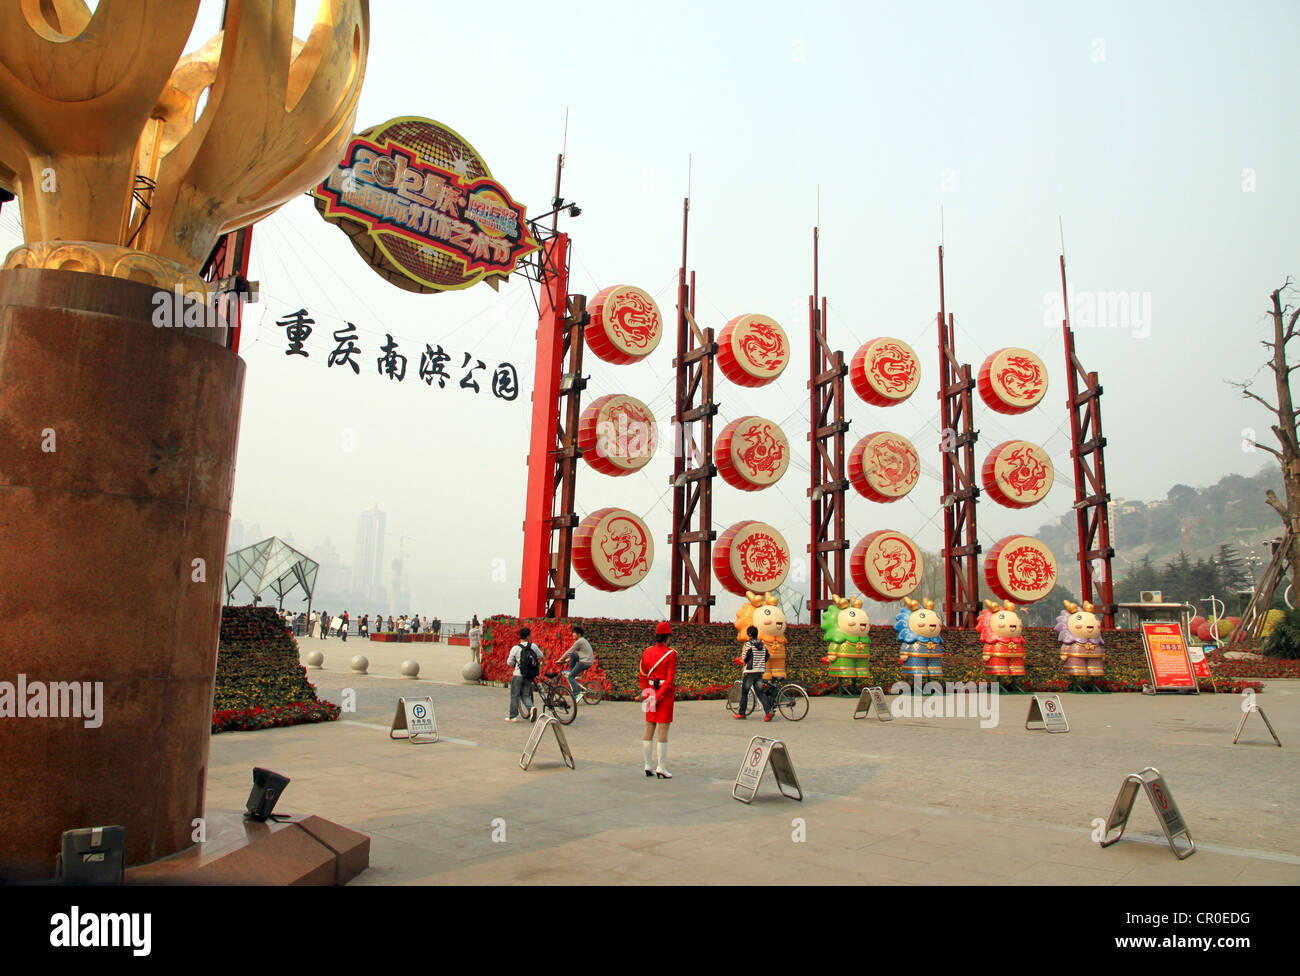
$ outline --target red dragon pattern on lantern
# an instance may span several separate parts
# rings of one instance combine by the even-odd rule
[[[790,463],[789,443],[782,429],[769,419],[753,415],[737,418],[726,425],[715,442],[714,456],[719,475],[732,487],[749,492],[762,490],[779,481],[784,475]]]
[[[775,328],[765,323],[754,323],[740,343],[741,351],[744,357],[754,366],[766,370],[774,370],[783,364],[787,354],[784,338]]]
[[[1021,546],[1007,552],[1008,574],[1011,584],[1019,590],[1038,590],[1054,582],[1057,571],[1037,548],[1029,546]]]
[[[1004,537],[991,549],[986,558],[984,568],[985,579],[993,593],[1005,600],[1029,604],[1046,596],[1056,583],[1058,571],[1056,561],[1049,548],[1038,540],[1027,536],[1020,535]]]
[[[721,536],[713,551],[713,569],[718,579],[729,592],[740,594],[750,591],[772,591],[784,581],[790,569],[790,553],[788,545],[778,531],[768,524],[752,520],[734,523]]]
[[[585,333],[588,346],[599,359],[618,365],[629,364],[643,359],[656,349],[663,333],[663,320],[657,305],[648,293],[634,286],[616,285],[599,290],[588,305],[590,320]]]
[[[739,432],[746,445],[740,452],[741,461],[754,476],[765,475],[773,478],[782,467],[785,457],[785,444],[772,433],[772,425],[768,423],[756,423],[747,429]]]
[[[660,325],[659,310],[639,292],[628,291],[609,315],[607,329],[627,347],[644,352],[648,350],[652,341],[657,341]]]
[[[750,313],[735,317],[726,324],[719,335],[716,364],[726,378],[737,385],[750,388],[763,386],[775,380],[784,370],[790,360],[790,346],[783,329],[775,320],[760,314]]]
[[[848,468],[850,481],[858,492],[870,500],[885,503],[896,501],[909,493],[915,486],[919,477],[919,456],[910,441],[900,435],[889,432],[876,432],[863,437],[851,451]]]
[[[986,458],[982,471],[982,479],[985,490],[992,499],[1003,506],[1014,508],[1027,508],[1043,500],[1051,490],[1054,476],[1053,466],[1046,452],[1039,446],[1027,441],[1006,441],[996,446]]]
[[[1003,414],[1019,414],[1032,409],[1044,397],[1048,385],[1046,368],[1040,359],[1028,350],[1017,348],[1004,348],[988,356],[980,370],[977,384],[982,399],[990,409]]]
[[[1047,467],[1043,460],[1038,458],[1030,448],[1020,448],[1010,453],[1007,458],[1011,470],[1005,480],[1018,495],[1022,495],[1027,491],[1034,492],[1041,488],[1047,477]]]
[[[634,576],[638,570],[648,571],[647,554],[648,547],[645,533],[637,523],[627,518],[615,518],[610,521],[599,542],[600,547],[608,562],[612,575],[619,580],[625,580]]]
[[[873,352],[867,370],[887,392],[904,393],[920,370],[911,349],[904,349],[900,343],[890,341],[881,344]]]
[[[850,560],[850,570],[854,582],[863,593],[876,601],[889,602],[910,594],[919,586],[923,575],[924,565],[920,551],[911,538],[890,530],[879,530],[865,536],[853,550]]]
[[[788,564],[788,556],[781,545],[770,535],[760,532],[755,532],[740,542],[737,548],[748,579],[761,583],[769,583],[784,577]]]
[[[573,567],[585,582],[599,590],[614,592],[636,585],[646,577],[653,563],[653,541],[648,528],[642,520],[627,510],[609,507],[595,511],[582,520],[573,537]]]
[[[578,443],[584,458],[595,470],[613,477],[626,476],[644,468],[652,459],[657,447],[658,433],[654,416],[646,405],[638,399],[622,394],[608,394],[597,399],[584,408],[579,420]]]
[[[906,343],[891,337],[881,337],[865,343],[854,356],[850,364],[849,377],[854,390],[866,402],[872,405],[886,407],[901,403],[913,394],[920,381],[920,364],[914,350]]]

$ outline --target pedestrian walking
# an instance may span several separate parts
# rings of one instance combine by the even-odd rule
[[[520,707],[521,701],[526,703],[529,721],[535,720],[537,711],[533,698],[533,680],[540,671],[541,652],[537,645],[530,641],[530,628],[524,626],[519,633],[519,641],[510,651],[506,663],[514,667],[510,690],[510,700],[509,711],[506,721],[517,722],[521,716]]]
[[[646,722],[642,744],[645,776],[671,780],[672,775],[666,768],[669,726],[673,720],[674,682],[676,663],[676,652],[666,644],[672,632],[668,621],[662,621],[656,626],[654,643],[643,652],[638,675]],[[656,766],[651,767],[652,752],[657,747]]]
[[[772,717],[772,704],[769,696],[765,696],[761,690],[761,682],[767,666],[767,647],[759,637],[758,627],[751,625],[746,631],[748,639],[743,648],[742,657],[735,660],[742,665],[743,676],[739,711],[734,717],[738,719],[746,719],[748,698],[751,689],[765,713],[764,721],[770,721]]]
[[[340,635],[343,642],[346,642],[350,625],[349,615],[347,611],[342,614],[340,626]]]

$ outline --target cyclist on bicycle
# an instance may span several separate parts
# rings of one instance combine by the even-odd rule
[[[577,681],[577,677],[594,665],[594,652],[590,643],[585,638],[582,625],[573,625],[572,630],[577,638],[573,644],[559,659],[558,664],[561,670],[569,666],[565,675],[573,691],[575,702],[579,699],[582,693]]]
[[[771,698],[764,695],[762,681],[767,665],[767,647],[759,637],[758,627],[750,625],[746,631],[748,639],[743,648],[743,657],[735,659],[744,668],[739,711],[734,718],[741,719],[746,718],[749,692],[752,688],[755,696],[764,709],[764,722],[771,721],[773,716]]]

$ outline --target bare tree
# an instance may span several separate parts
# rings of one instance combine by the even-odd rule
[[[1276,457],[1281,465],[1284,480],[1285,502],[1271,490],[1266,491],[1266,503],[1276,511],[1284,526],[1292,530],[1292,543],[1286,557],[1289,574],[1296,589],[1300,593],[1300,440],[1297,436],[1297,417],[1300,413],[1294,408],[1289,376],[1299,365],[1287,365],[1287,344],[1298,335],[1297,323],[1300,318],[1300,307],[1292,307],[1289,301],[1284,304],[1284,294],[1292,290],[1292,279],[1288,276],[1283,285],[1270,294],[1273,339],[1260,343],[1271,351],[1271,357],[1267,364],[1274,375],[1276,405],[1250,389],[1252,381],[1231,384],[1241,390],[1243,396],[1257,401],[1273,413],[1275,422],[1269,427],[1279,442],[1279,450],[1257,442],[1253,445]]]

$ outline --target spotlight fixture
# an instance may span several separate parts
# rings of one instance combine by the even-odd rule
[[[572,204],[568,207],[569,215],[574,218],[575,218],[581,215],[582,211],[580,207],[576,204]]]
[[[564,203],[564,198],[557,196],[552,199],[552,206],[558,210],[559,208],[563,207]]]
[[[124,880],[124,827],[119,825],[76,829],[63,832],[61,839],[61,851],[56,857],[56,876],[58,883],[65,885],[122,885]]]
[[[260,822],[276,818],[272,812],[281,794],[290,781],[289,778],[264,768],[256,767],[252,770],[254,785],[246,805],[246,816],[250,819]]]

